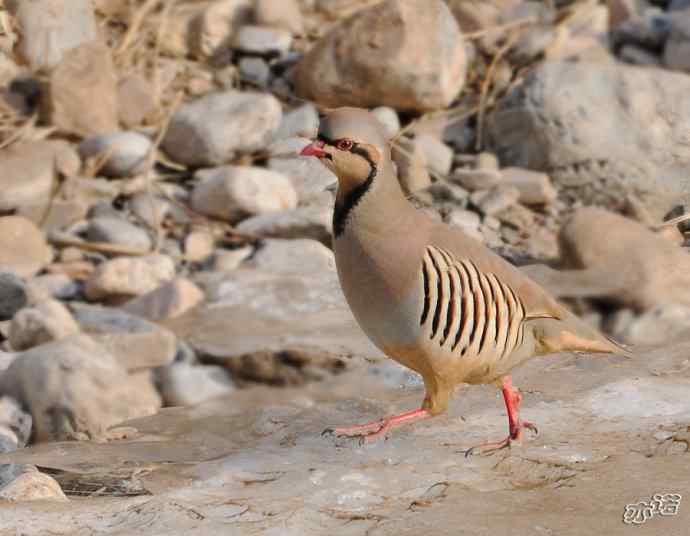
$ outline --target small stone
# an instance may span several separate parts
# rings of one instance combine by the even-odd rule
[[[101,170],[105,175],[118,178],[123,177],[129,177],[144,172],[149,154],[152,148],[152,143],[149,138],[136,132],[119,132],[111,134],[102,135],[87,139],[79,145],[79,152],[82,158],[96,158],[104,163]]]
[[[629,324],[620,332],[616,334],[622,340],[629,344],[650,346],[663,344],[686,337],[690,331],[690,308],[680,304],[668,303],[647,311],[631,320]]]
[[[493,169],[463,169],[459,168],[454,170],[449,180],[460,185],[470,191],[486,190],[497,186],[502,183],[503,177],[500,171]]]
[[[453,161],[453,150],[447,145],[438,139],[430,135],[421,135],[414,138],[414,144],[417,148],[418,146],[424,154],[430,172],[438,174],[442,177],[446,177],[450,172]]]
[[[80,285],[75,281],[65,274],[46,274],[32,278],[29,286],[36,287],[42,292],[55,299],[66,300],[74,299],[80,293]],[[2,293],[0,289],[0,300]]]
[[[118,131],[117,90],[117,79],[109,48],[100,42],[83,44],[64,53],[64,57],[51,73],[47,89],[42,95],[42,106],[47,122],[63,133],[86,137]]]
[[[385,106],[380,106],[370,111],[379,121],[383,125],[385,133],[387,139],[392,139],[400,130],[401,126],[399,117],[396,111],[392,108]]]
[[[282,112],[280,104],[274,96],[249,92],[229,91],[208,95],[184,106],[174,115],[163,141],[163,148],[175,161],[191,166],[209,166],[220,165],[232,160],[237,153],[245,153],[264,149],[267,142],[271,139],[281,122]]]
[[[202,290],[186,278],[176,278],[152,291],[126,303],[122,308],[127,312],[154,321],[161,321],[177,317],[200,304],[204,299],[204,294]]]
[[[191,202],[193,208],[200,213],[222,219],[233,223],[249,216],[292,209],[297,206],[297,193],[287,177],[278,172],[256,167],[225,166],[196,172],[195,178],[201,181],[195,187],[192,193]]]
[[[26,284],[15,273],[0,273],[0,321],[4,321],[11,320],[14,315],[28,303]]]
[[[623,23],[638,16],[638,4],[637,0],[607,0],[607,5],[609,13],[609,32],[614,30]]]
[[[465,231],[478,231],[480,226],[481,221],[479,215],[473,211],[465,210],[452,210],[447,217],[447,223],[453,226],[459,227]]]
[[[407,194],[409,194],[423,190],[431,185],[431,179],[427,164],[426,156],[421,146],[417,145],[411,139],[404,137],[400,137],[392,147],[391,156],[394,163],[396,164],[398,173],[398,179],[403,190]]]
[[[152,369],[170,364],[174,359],[177,352],[177,337],[169,330],[121,308],[114,308],[76,303],[71,303],[70,308],[83,333],[87,334],[104,348],[123,367],[130,372]]]
[[[270,68],[264,59],[256,57],[244,57],[240,60],[238,65],[240,76],[243,80],[256,85],[260,88],[264,88],[268,86],[271,78],[271,73]]]
[[[525,169],[513,167],[509,167],[501,170],[504,185],[517,188],[519,192],[519,202],[530,205],[541,205],[551,203],[556,200],[558,193],[551,183],[550,177],[546,174]]]
[[[268,148],[268,151],[271,157],[277,157],[282,158],[298,156],[304,148],[311,143],[311,139],[300,137],[291,137],[284,139],[278,139],[270,144]],[[305,158],[304,161],[309,161],[314,160]]]
[[[37,471],[29,471],[20,474],[12,481],[0,488],[0,500],[11,502],[44,501],[51,501],[66,502],[68,500],[57,481],[48,475]]]
[[[249,245],[244,247],[235,249],[218,249],[216,252],[213,266],[213,270],[216,271],[223,272],[236,270],[243,262],[251,256],[254,250]]]
[[[20,216],[6,216],[0,218],[0,227],[2,231],[0,235],[0,272],[10,272],[21,277],[31,277],[52,260],[52,250],[48,245],[43,234],[32,221]]]
[[[476,162],[476,167],[480,170],[489,170],[498,171],[500,168],[498,157],[494,153],[486,152],[482,152],[477,155]]]
[[[514,204],[494,214],[495,217],[504,224],[523,233],[525,233],[532,229],[535,224],[535,215],[530,209],[520,204]]]
[[[245,25],[240,28],[233,40],[233,48],[246,53],[269,55],[277,54],[284,55],[289,51],[292,44],[292,34],[288,31],[281,29],[250,25]]]
[[[201,262],[205,261],[213,255],[215,244],[215,240],[212,234],[206,231],[194,231],[186,236],[184,245],[185,257],[188,261],[195,262]]]
[[[440,202],[446,202],[465,207],[469,196],[468,192],[461,187],[446,181],[438,181],[429,186],[426,191],[432,195],[433,201]]]
[[[191,34],[188,40],[193,43],[192,49],[197,56],[203,58],[213,58],[223,53],[228,47],[233,37],[242,26],[251,22],[253,17],[253,8],[251,0],[220,0],[211,3],[197,15],[190,26]]]
[[[211,399],[233,393],[235,387],[226,369],[220,366],[208,365],[197,366],[184,363],[176,363],[160,370],[159,376],[163,398],[166,406],[189,406],[199,404]]]
[[[324,271],[335,271],[335,262],[333,252],[321,243],[314,240],[302,239],[289,240],[275,239],[267,239],[245,265],[275,273],[288,274],[299,274]]]
[[[24,308],[17,313],[11,321],[9,333],[9,343],[13,350],[18,351],[25,350],[46,343],[59,340],[79,333],[79,328],[69,311],[63,304],[55,300],[40,301],[34,306]]]
[[[7,396],[0,397],[0,431],[5,432],[9,432],[14,443],[12,450],[25,447],[30,439],[32,428],[32,416],[23,410],[15,399]],[[0,449],[0,451],[8,452],[8,450]]]
[[[95,242],[102,242],[121,245],[137,250],[144,251],[149,251],[152,246],[152,239],[147,231],[121,218],[107,217],[99,217],[90,220],[87,235],[87,240]]]
[[[484,192],[475,192],[470,198],[479,208],[484,215],[488,216],[492,216],[516,203],[519,198],[519,192],[516,187],[508,186],[498,186]]]
[[[299,207],[293,210],[272,214],[266,214],[252,217],[241,222],[235,229],[239,232],[256,236],[276,238],[308,238],[320,241],[325,244],[330,244],[332,227],[332,208],[328,206],[315,206]]]
[[[154,97],[154,90],[150,83],[139,75],[135,74],[130,74],[120,79],[117,88],[119,121],[127,128],[129,128],[140,125],[147,117],[155,112],[157,106]]]
[[[299,4],[296,0],[256,0],[255,15],[256,23],[260,25],[284,29],[295,35],[300,35],[304,33],[304,25]]]
[[[111,259],[100,264],[86,282],[84,291],[87,297],[92,300],[96,300],[111,296],[136,296],[144,294],[153,290],[165,282],[171,280],[175,275],[175,264],[170,257],[163,255],[152,255],[134,258],[122,257]]]
[[[664,64],[671,70],[690,72],[690,10],[674,13],[671,22],[671,33],[665,44],[663,55]]]
[[[297,193],[300,204],[305,204],[318,197],[328,188],[336,184],[337,180],[336,176],[324,166],[316,158],[304,156],[300,156],[290,157],[282,155],[277,155],[270,158],[267,165],[269,169],[280,173],[288,177],[290,181]]]
[[[17,52],[33,71],[48,70],[58,65],[67,52],[82,44],[98,39],[98,29],[90,0],[71,0],[67,3],[63,0],[34,0],[29,2],[17,1],[8,2],[7,6],[15,16],[18,25],[21,29],[22,38],[17,48]]]
[[[311,139],[317,136],[319,124],[319,116],[316,107],[309,102],[292,110],[284,115],[280,126],[274,137],[275,140],[282,140],[287,138],[300,137]]]

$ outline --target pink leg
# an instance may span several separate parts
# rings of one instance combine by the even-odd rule
[[[355,437],[360,437],[363,443],[372,443],[384,437],[392,430],[406,424],[429,418],[432,416],[427,409],[419,409],[413,411],[371,422],[366,424],[349,427],[335,428],[330,428],[323,431],[322,435],[332,434],[336,436]]]
[[[522,400],[522,396],[519,391],[512,386],[512,378],[509,376],[505,376],[502,382],[502,391],[508,416],[509,430],[509,434],[505,439],[495,442],[488,442],[478,446],[470,448],[464,453],[467,458],[476,451],[484,453],[496,451],[510,446],[513,441],[521,441],[523,434],[523,429],[528,428],[538,435],[538,430],[535,424],[529,421],[521,421],[519,417],[519,408]]]

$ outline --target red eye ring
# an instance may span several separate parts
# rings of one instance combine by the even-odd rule
[[[352,140],[348,139],[342,139],[338,141],[336,145],[337,149],[345,151],[349,151],[353,146],[354,145]]]

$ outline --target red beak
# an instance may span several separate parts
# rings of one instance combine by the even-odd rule
[[[325,144],[323,141],[317,140],[312,143],[308,145],[301,151],[300,155],[305,156],[314,156],[318,158],[321,158],[327,155],[323,148]]]

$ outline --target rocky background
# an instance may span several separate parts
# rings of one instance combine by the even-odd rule
[[[524,269],[592,323],[622,341],[637,346],[669,344],[690,334],[690,259],[686,250],[686,203],[690,198],[690,4],[684,0],[473,1],[469,0],[5,0],[0,19],[0,451],[8,453],[32,444],[75,440],[116,441],[138,432],[119,423],[156,414],[165,406],[193,406],[261,384],[305,387],[371,364],[382,357],[360,334],[340,294],[330,244],[334,176],[312,158],[297,156],[317,130],[320,112],[343,104],[371,108],[388,130],[401,184],[420,209],[467,232]],[[55,470],[39,472],[33,463],[0,465],[0,500],[63,499],[88,492]]]

